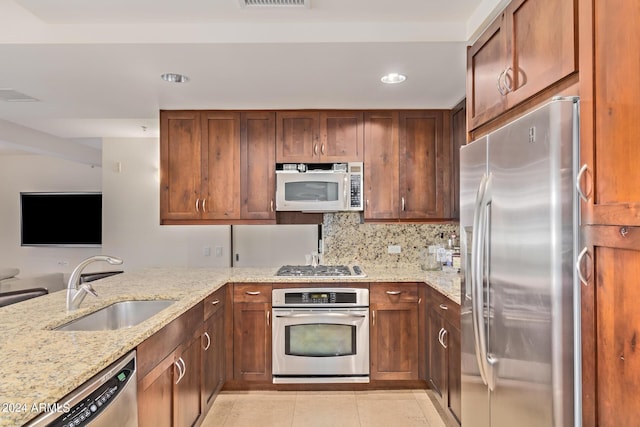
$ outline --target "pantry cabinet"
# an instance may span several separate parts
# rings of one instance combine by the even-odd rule
[[[418,336],[419,330],[418,306],[419,302],[417,283],[375,283],[370,290],[370,374],[371,380],[418,380],[419,362]]]
[[[429,385],[436,395],[442,406],[453,420],[459,424],[461,419],[461,344],[460,321],[460,306],[435,290],[427,286],[426,296],[427,300],[427,319],[426,323],[427,337],[426,343],[427,365],[427,377]]]
[[[451,155],[450,112],[446,110],[404,110],[385,112],[370,112],[365,114],[365,205],[364,216],[366,220],[381,220],[412,221],[431,220],[448,218],[451,210],[450,198],[451,184],[450,167]]]
[[[363,155],[363,113],[356,111],[279,111],[277,115],[277,142],[276,155],[277,163],[329,163],[362,161]]]
[[[526,100],[562,79],[577,71],[578,65],[577,10],[578,0],[512,0],[501,14],[497,17],[467,51],[467,111],[470,130],[476,128]]]
[[[272,382],[271,349],[271,294],[272,286],[268,284],[240,284],[236,283],[233,287],[233,363],[234,381],[261,381]]]
[[[640,150],[635,136],[640,127],[637,117],[640,112],[640,100],[637,95],[640,88],[639,62],[637,53],[640,46],[640,12],[637,1],[627,0],[612,2],[601,0],[581,1],[580,18],[580,170],[578,186],[581,190],[582,238],[581,246],[584,250],[579,260],[581,278],[582,378],[582,425],[604,427],[636,424],[640,414],[640,406],[634,396],[640,384],[640,360],[636,350],[637,332],[640,328],[640,316],[631,302],[639,299],[640,280],[640,171],[637,166]]]

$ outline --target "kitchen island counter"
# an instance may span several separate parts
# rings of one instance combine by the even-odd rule
[[[92,283],[99,297],[88,296],[79,310],[72,313],[66,313],[66,291],[56,292],[6,307],[0,308],[0,349],[3,359],[0,369],[0,426],[19,426],[36,417],[43,407],[49,408],[100,371],[124,355],[163,327],[227,283],[239,282],[268,283],[296,283],[367,282],[374,286],[376,282],[425,282],[456,302],[460,303],[460,283],[458,274],[441,272],[424,272],[417,268],[363,266],[367,276],[363,278],[342,278],[328,279],[274,276],[277,268],[158,268],[112,276]],[[147,300],[176,300],[176,302],[156,315],[133,327],[111,331],[55,331],[51,329],[115,302],[132,299]]]

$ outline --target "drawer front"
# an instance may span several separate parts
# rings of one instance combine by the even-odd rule
[[[460,328],[460,305],[450,299],[435,289],[427,285],[428,293],[427,292],[428,303],[438,311],[442,317],[443,317],[456,328]]]
[[[370,287],[370,304],[387,304],[410,303],[417,303],[419,299],[418,294],[418,283],[372,283]]]
[[[226,285],[216,291],[212,294],[205,298],[204,303],[204,318],[205,320],[224,307],[226,296],[226,291],[227,287]]]
[[[271,303],[271,298],[272,284],[236,284],[234,286],[234,302],[250,302]]]

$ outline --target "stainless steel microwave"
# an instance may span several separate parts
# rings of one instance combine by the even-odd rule
[[[276,176],[276,211],[324,212],[351,211],[363,211],[363,162],[350,162],[348,163],[322,164],[287,164],[277,165]]]

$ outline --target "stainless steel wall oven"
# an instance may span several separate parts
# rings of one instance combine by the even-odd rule
[[[328,288],[300,288],[274,289],[272,295],[273,318],[272,327],[273,383],[369,383],[369,289],[351,288]]]

